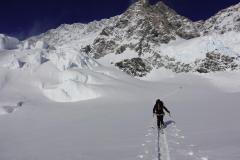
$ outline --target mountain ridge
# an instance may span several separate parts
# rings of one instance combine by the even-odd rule
[[[68,54],[67,49],[74,50],[75,54],[87,55],[97,60],[105,65],[113,65],[123,71],[133,76],[140,77],[145,76],[154,69],[158,69],[165,68],[177,73],[186,72],[197,72],[204,73],[239,69],[239,57],[240,49],[237,44],[240,44],[240,13],[239,15],[240,3],[235,5],[221,11],[207,20],[194,22],[187,18],[178,14],[164,3],[160,1],[153,5],[146,0],[139,0],[134,3],[122,14],[111,18],[98,21],[94,21],[87,24],[78,23],[70,24],[61,24],[58,28],[50,30],[37,36],[31,37],[24,41],[20,42],[19,48],[26,49],[24,50],[39,48],[43,47],[42,43],[46,44],[45,47],[48,46],[47,50],[56,53],[54,50],[62,50]]]

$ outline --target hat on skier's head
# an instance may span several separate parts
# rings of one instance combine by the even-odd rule
[[[156,104],[160,104],[161,106],[165,105],[162,103],[164,102],[159,99],[157,99],[156,102]]]

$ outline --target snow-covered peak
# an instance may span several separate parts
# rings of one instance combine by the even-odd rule
[[[13,37],[10,37],[3,34],[0,34],[0,50],[9,49],[16,49],[18,44],[19,44],[19,40]]]
[[[100,21],[94,21],[87,24],[80,23],[68,24],[63,24],[56,28],[57,29],[52,29],[48,31],[45,33],[38,35],[40,36],[34,36],[24,41],[26,42],[27,40],[30,46],[35,46],[38,40],[48,43],[47,44],[55,47],[59,46],[66,45],[66,44],[73,45],[77,44],[79,47],[79,49],[84,45],[92,42],[93,40],[100,31],[105,27],[109,25],[114,22],[117,18],[117,16],[109,19],[104,19]],[[87,39],[84,44],[82,41],[85,37]]]
[[[240,30],[240,3],[237,4],[222,10],[212,17],[207,20],[204,24],[205,32],[217,32],[222,34],[226,32],[232,31],[236,31],[239,32]]]

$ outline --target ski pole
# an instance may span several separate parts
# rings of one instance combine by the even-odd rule
[[[154,124],[155,120],[154,115],[153,113],[152,123],[152,127],[154,130]]]
[[[169,117],[171,117],[172,119],[171,113],[169,113]]]

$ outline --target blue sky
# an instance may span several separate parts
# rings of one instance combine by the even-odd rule
[[[30,36],[39,34],[48,30],[56,27],[63,23],[70,23],[79,22],[86,23],[95,20],[99,20],[103,18],[108,18],[120,14],[125,11],[128,7],[135,0],[67,0],[2,0],[0,7],[0,33],[4,33],[10,35],[23,39]],[[193,20],[207,19],[209,17],[213,15],[218,11],[239,2],[239,0],[163,0],[166,4],[175,10],[180,14],[185,16]],[[159,0],[150,0],[151,3],[155,3]]]

